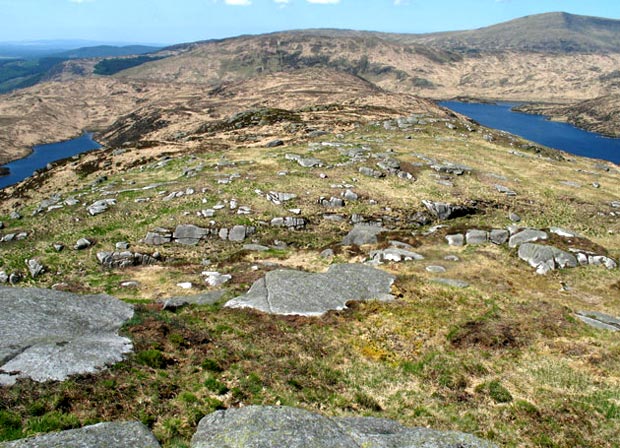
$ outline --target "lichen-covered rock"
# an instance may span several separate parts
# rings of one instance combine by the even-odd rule
[[[557,268],[576,267],[578,264],[576,257],[570,253],[563,251],[552,246],[548,246],[530,243],[524,243],[519,246],[518,256],[536,269],[537,274],[545,274]]]
[[[41,435],[25,439],[0,444],[0,448],[108,448],[112,447],[123,448],[160,448],[158,441],[145,425],[139,422],[113,422],[111,423],[101,423],[76,429]]]
[[[411,448],[415,447],[434,448],[492,448],[496,445],[468,434],[450,431],[436,431],[425,428],[408,428],[392,420],[372,418],[329,418],[300,409],[288,407],[248,406],[243,408],[218,411],[203,418],[200,422],[191,444],[192,448],[358,448]]]
[[[487,231],[475,229],[467,230],[466,236],[466,240],[467,244],[476,245],[483,244],[488,242],[488,236],[489,236]]]
[[[134,266],[138,266],[151,265],[157,263],[158,260],[154,257],[146,254],[134,253],[130,251],[114,252],[107,252],[103,251],[97,253],[97,258],[100,264],[105,267],[111,269],[122,269]]]
[[[205,237],[210,233],[209,229],[204,228],[189,224],[183,224],[177,226],[172,236],[175,242],[179,244],[186,245],[196,245]]]
[[[547,233],[543,231],[535,229],[525,229],[512,235],[509,240],[509,247],[514,248],[519,246],[525,243],[530,243],[541,240],[546,240],[548,237]]]
[[[255,282],[247,293],[227,302],[225,306],[231,308],[251,308],[271,314],[315,316],[321,315],[330,310],[341,310],[345,308],[348,301],[361,301],[373,299],[384,300],[391,300],[390,290],[394,280],[394,276],[385,272],[366,265],[358,264],[341,264],[331,266],[327,272],[317,274],[291,270],[277,270],[268,272],[265,277]]]
[[[84,296],[45,289],[25,289],[0,286],[0,369],[0,384],[11,384],[21,377],[29,377],[36,381],[63,380],[73,374],[93,372],[109,364],[121,361],[124,354],[131,351],[132,345],[129,339],[118,336],[117,332],[123,323],[133,316],[133,307],[107,295]]]
[[[409,250],[397,247],[392,247],[381,250],[370,251],[370,257],[373,262],[377,263],[386,262],[419,261],[424,259],[424,256]]]
[[[452,246],[462,246],[464,245],[465,237],[461,234],[449,234],[451,235],[446,235],[446,239],[449,245]]]
[[[384,230],[381,227],[367,224],[356,224],[353,228],[345,237],[342,242],[343,245],[348,246],[355,245],[359,246],[367,244],[376,244],[378,241],[376,236]]]
[[[427,200],[423,200],[422,203],[430,213],[440,220],[446,220],[469,215],[476,212],[475,206],[457,205],[441,202],[436,202]]]

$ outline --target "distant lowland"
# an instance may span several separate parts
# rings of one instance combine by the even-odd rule
[[[553,119],[566,121],[586,129],[612,136],[620,136],[618,97],[620,93],[620,21],[561,13],[546,13],[522,18],[476,30],[427,34],[400,34],[328,29],[290,31],[180,44],[168,47],[99,45],[35,53],[33,49],[41,46],[23,46],[26,56],[0,60],[0,92],[15,93],[0,98],[0,110],[7,109],[0,120],[16,131],[0,135],[0,162],[24,155],[33,144],[44,143],[81,134],[81,125],[95,130],[101,126],[108,126],[121,115],[130,111],[135,100],[113,93],[117,90],[136,90],[147,84],[150,95],[157,96],[164,83],[190,83],[214,89],[261,75],[310,68],[326,68],[357,76],[389,92],[411,94],[435,100],[466,98],[482,101],[514,101],[536,104],[520,106],[522,111],[547,114]],[[24,97],[35,98],[49,89],[42,113],[56,111],[75,94],[81,95],[79,101],[93,102],[90,112],[82,111],[55,114],[48,126],[52,131],[23,132],[22,126],[30,127],[39,120],[32,109],[25,124],[20,103]],[[102,107],[107,111],[105,120],[97,113]],[[0,55],[12,55],[0,44]],[[95,89],[84,89],[85,85],[97,85]],[[49,83],[61,83],[50,90]]]

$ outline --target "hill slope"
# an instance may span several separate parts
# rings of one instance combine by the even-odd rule
[[[607,53],[620,51],[620,20],[575,15],[561,12],[528,16],[488,27],[472,30],[429,34],[425,36],[395,37],[401,41],[408,41],[421,43],[461,52],[516,51],[529,51],[549,53]]]
[[[548,240],[538,241],[568,251],[570,247],[619,259],[620,216],[612,202],[620,201],[620,173],[616,167],[538,147],[507,134],[489,130],[416,97],[384,91],[353,75],[314,68],[256,76],[208,90],[206,84],[175,84],[99,79],[88,89],[99,92],[71,105],[87,119],[123,115],[100,135],[110,144],[100,151],[62,162],[0,195],[1,236],[27,234],[2,240],[0,272],[22,275],[20,286],[51,287],[75,292],[111,294],[136,304],[136,316],[123,328],[136,352],[108,370],[44,384],[21,378],[16,385],[0,388],[1,415],[9,430],[0,432],[0,440],[104,421],[140,420],[149,426],[166,448],[187,446],[199,420],[216,409],[287,404],[333,416],[394,418],[407,425],[466,431],[505,446],[612,446],[619,431],[620,342],[615,333],[587,327],[574,314],[580,310],[620,315],[618,271],[591,264],[539,275],[505,241],[509,225],[544,230]],[[249,309],[233,309],[222,306],[276,269],[320,273],[335,265],[373,260],[377,268],[395,276],[392,301],[369,301],[318,317],[276,316]],[[71,82],[39,85],[27,91],[53,106],[80,84]],[[221,291],[225,294],[215,303],[163,309],[165,300]],[[360,245],[341,244],[356,222],[384,232]],[[433,214],[423,202],[449,204],[454,215]],[[463,246],[449,245],[445,236],[470,232]],[[36,260],[45,270],[32,276],[24,260]],[[565,238],[549,230],[557,226],[581,235]],[[97,200],[108,204],[100,214],[88,211]],[[312,296],[286,289],[287,295],[301,301]],[[117,264],[103,265],[108,253],[116,251]],[[79,238],[89,239],[89,248],[74,249]],[[518,225],[509,219],[511,212],[521,216]],[[496,243],[487,240],[492,228]]]
[[[259,73],[292,70],[305,67],[326,67],[355,74],[388,90],[409,93],[437,99],[445,99],[459,96],[520,101],[528,100],[566,102],[589,99],[617,92],[619,88],[612,78],[620,62],[620,53],[611,51],[620,38],[613,25],[602,19],[600,27],[595,19],[559,14],[528,18],[486,29],[468,32],[478,40],[482,50],[469,54],[443,42],[441,36],[392,35],[377,33],[331,30],[294,31],[198,43],[183,47],[183,53],[117,73],[118,77],[166,82],[218,83],[222,80],[245,79]],[[569,33],[574,42],[587,38],[607,42],[607,47],[585,44],[570,44],[571,50],[549,47],[548,42],[562,42],[564,33]],[[538,30],[524,43],[514,43],[511,36],[527,36],[527,27]],[[555,31],[548,31],[553,22],[558,22]],[[567,21],[575,24],[566,26]]]

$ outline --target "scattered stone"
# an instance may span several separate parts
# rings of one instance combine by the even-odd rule
[[[33,279],[37,278],[38,276],[42,274],[45,270],[44,266],[37,260],[35,259],[30,259],[25,262],[28,269]]]
[[[566,238],[571,238],[578,237],[578,234],[572,231],[564,229],[557,227],[550,227],[549,232]]]
[[[614,259],[604,256],[596,255],[594,256],[588,256],[588,263],[591,265],[602,265],[611,270],[612,269],[616,269],[618,266]]]
[[[585,323],[595,328],[613,331],[620,331],[620,319],[606,314],[594,311],[579,311],[576,313],[577,319],[578,318]]]
[[[437,283],[443,284],[451,287],[458,288],[465,288],[469,287],[469,283],[465,281],[456,279],[440,278],[434,278],[430,281]]]
[[[329,418],[300,409],[287,407],[247,406],[239,408],[218,411],[205,417],[200,421],[196,432],[191,441],[192,448],[245,448],[249,447],[264,448],[278,447],[299,448],[321,447],[326,448],[358,448],[362,447],[375,448],[409,448],[416,447],[439,448],[497,448],[494,444],[464,433],[449,431],[437,431],[425,428],[407,428],[392,420],[367,417],[353,418]]]
[[[601,183],[596,182],[592,182],[592,187],[596,189],[599,189],[601,185],[599,184]]]
[[[401,164],[400,161],[391,157],[385,157],[384,159],[376,164],[376,166],[383,170],[390,172],[392,174],[396,174],[400,169]]]
[[[468,174],[472,172],[472,168],[465,165],[450,163],[452,162],[448,162],[441,164],[431,164],[430,167],[436,171],[459,176],[466,173]]]
[[[475,213],[476,209],[472,206],[456,205],[440,202],[435,202],[427,200],[423,200],[422,203],[432,215],[441,220],[446,220],[469,215]]]
[[[521,221],[521,217],[517,214],[513,212],[512,211],[509,215],[509,220],[515,223],[516,223]]]
[[[172,231],[162,228],[158,228],[151,232],[148,232],[144,240],[144,243],[150,245],[161,245],[172,242],[173,235]]]
[[[18,220],[22,219],[22,215],[18,212],[16,211],[12,211],[9,216],[11,220]]]
[[[0,221],[0,230],[3,229],[4,229],[4,222]]]
[[[120,447],[127,448],[159,448],[160,444],[146,426],[139,422],[114,422],[112,423],[101,423],[77,429],[45,434],[2,444],[2,448],[81,448],[85,447],[94,448]]]
[[[366,176],[376,178],[382,178],[386,176],[383,172],[367,167],[362,167],[360,168],[359,169],[359,173]]]
[[[346,221],[345,216],[338,214],[324,214],[323,217],[323,219],[334,222],[342,222]]]
[[[120,287],[121,287],[125,289],[138,289],[140,285],[139,282],[135,281],[124,281],[120,283]]]
[[[369,244],[378,244],[377,235],[384,230],[379,226],[364,224],[356,224],[350,232],[345,237],[342,242],[342,245],[347,246],[355,245],[359,246]]]
[[[515,196],[518,194],[517,193],[507,187],[504,186],[499,184],[495,184],[494,186],[498,192],[502,193],[508,196]]]
[[[466,236],[466,243],[468,244],[475,245],[484,244],[488,242],[488,236],[489,238],[488,232],[483,230],[472,229],[467,231]]]
[[[321,206],[332,208],[336,208],[345,207],[346,204],[344,200],[340,198],[332,197],[328,200],[328,199],[324,197],[320,197],[318,201],[318,204],[323,205]]]
[[[2,283],[3,284],[8,282],[9,280],[9,275],[4,271],[0,271],[0,283]]]
[[[612,201],[610,204],[612,208],[620,208],[620,201]]]
[[[257,244],[244,244],[243,249],[247,251],[260,252],[268,251],[269,247]]]
[[[88,239],[84,238],[80,238],[76,243],[74,247],[75,250],[83,250],[88,248],[92,246],[93,242]]]
[[[416,253],[409,250],[396,247],[387,248],[387,249],[371,251],[370,254],[370,258],[374,263],[389,262],[416,261],[419,261],[425,259],[421,254]]]
[[[116,252],[107,252],[103,251],[97,253],[97,259],[102,266],[111,269],[122,269],[134,266],[140,266],[151,265],[157,263],[157,258],[147,255],[128,251]]]
[[[272,191],[267,194],[267,199],[269,200],[276,205],[280,205],[284,202],[290,201],[291,200],[297,198],[297,195],[290,193],[274,192]]]
[[[430,265],[425,268],[427,272],[434,273],[444,273],[446,272],[446,268],[442,266],[438,265]]]
[[[92,373],[105,366],[122,360],[123,355],[131,351],[132,345],[129,339],[118,336],[118,331],[125,321],[133,316],[132,306],[107,295],[82,296],[52,290],[0,287],[3,311],[0,315],[0,360],[3,364],[0,370],[7,373],[0,375],[0,384],[13,384],[18,378],[27,377],[40,382],[51,380],[63,381],[70,375],[81,373]]]
[[[499,245],[504,244],[508,241],[510,234],[508,230],[502,229],[492,229],[490,233],[489,234],[489,240],[494,244]]]
[[[184,245],[197,245],[200,241],[202,239],[210,233],[208,229],[202,228],[194,225],[188,224],[177,225],[172,237],[176,243]],[[147,234],[147,239],[149,236]]]
[[[271,226],[278,227],[285,227],[292,230],[301,230],[305,228],[307,224],[306,218],[294,217],[278,217],[274,218],[270,221]]]
[[[535,229],[525,229],[520,232],[516,233],[510,237],[509,242],[509,247],[514,248],[519,246],[524,243],[529,243],[534,242],[540,240],[546,240],[548,237],[547,233],[543,231]]]
[[[395,276],[369,266],[358,264],[339,264],[330,266],[329,270],[325,273],[316,274],[290,270],[277,270],[268,272],[265,277],[255,282],[247,293],[226,303],[225,307],[234,308],[253,308],[270,314],[287,315],[319,316],[330,310],[344,310],[348,301],[361,301],[373,299],[382,300],[391,300],[390,290],[395,278]]]
[[[90,215],[93,216],[103,213],[109,209],[109,207],[116,204],[116,199],[103,199],[95,202],[87,207],[87,210]]]
[[[205,278],[205,282],[210,286],[214,287],[223,285],[232,279],[232,276],[227,274],[222,274],[218,272],[212,271],[205,271],[201,273]]]
[[[22,279],[22,275],[18,272],[14,272],[9,275],[9,284],[14,285],[18,284]]]
[[[276,139],[278,140],[274,140],[267,143],[266,146],[268,148],[272,148],[282,146],[284,146],[284,142],[282,140]]]
[[[118,250],[128,250],[130,246],[131,245],[127,242],[118,242],[115,244],[115,248]]]
[[[565,252],[552,246],[546,246],[538,244],[526,243],[519,245],[518,256],[536,269],[536,273],[543,275],[557,268],[576,267],[578,264],[576,257],[568,252]]]
[[[175,297],[169,298],[158,302],[163,303],[163,309],[172,311],[188,305],[210,305],[214,304],[222,298],[226,292],[226,290],[218,290],[191,296]]]
[[[321,160],[314,158],[302,158],[300,157],[297,161],[297,162],[301,167],[308,168],[320,167],[324,166],[323,162]]]
[[[248,235],[247,232],[247,227],[243,225],[236,225],[229,231],[228,236],[229,241],[236,242],[240,242],[245,240]]]
[[[329,248],[324,250],[320,253],[320,257],[324,259],[333,258],[335,255],[333,249]]]
[[[455,262],[459,262],[460,260],[460,258],[458,256],[454,255],[448,255],[444,257],[444,260],[449,261]]]
[[[177,287],[184,289],[191,289],[193,288],[193,284],[190,282],[180,282],[182,283],[177,283]]]
[[[575,188],[581,188],[581,184],[577,182],[571,181],[560,181],[560,184],[570,187]]]
[[[465,241],[465,237],[461,234],[453,234],[449,235],[445,235],[447,236],[445,237],[447,241],[450,246],[455,246],[459,247],[464,245]]]
[[[343,198],[348,201],[357,201],[358,199],[358,195],[352,191],[348,189],[343,193]]]

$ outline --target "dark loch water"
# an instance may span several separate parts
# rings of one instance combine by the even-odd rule
[[[577,128],[569,124],[553,122],[540,115],[533,115],[510,111],[517,104],[511,103],[485,104],[447,101],[439,103],[445,107],[469,117],[487,127],[503,130],[545,146],[566,151],[572,154],[611,161],[620,165],[620,139],[609,138]]]
[[[28,157],[2,165],[10,170],[10,174],[6,176],[0,176],[0,189],[4,188],[19,182],[33,174],[35,170],[43,168],[49,163],[66,158],[88,151],[100,148],[102,146],[92,139],[92,134],[85,133],[80,137],[67,141],[50,144],[35,146],[32,153]]]

